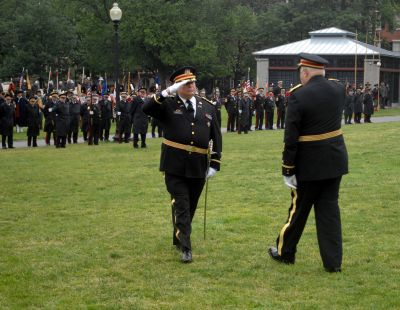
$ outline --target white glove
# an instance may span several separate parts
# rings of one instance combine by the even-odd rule
[[[286,185],[290,188],[295,189],[297,189],[297,180],[295,175],[291,175],[293,176],[283,176],[283,178],[285,185]]]
[[[161,94],[163,97],[167,97],[169,95],[175,95],[178,89],[183,85],[189,82],[189,80],[183,80],[170,86],[166,89],[161,92]]]
[[[117,115],[121,115],[121,112],[119,111],[118,110]]]
[[[95,113],[92,111],[89,112],[91,116],[92,115]]]
[[[51,111],[54,109],[50,108],[48,110],[49,112],[53,112]]]
[[[216,174],[217,170],[211,167],[210,166],[206,177],[206,179],[207,179],[212,177]]]
[[[239,114],[243,113],[242,112],[242,110],[239,110]]]

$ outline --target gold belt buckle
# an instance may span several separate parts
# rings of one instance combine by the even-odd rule
[[[187,151],[190,152],[195,152],[196,147],[192,145],[188,145],[187,147]]]

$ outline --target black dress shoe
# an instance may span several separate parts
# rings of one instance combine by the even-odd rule
[[[189,250],[185,250],[187,251],[183,251],[182,254],[181,261],[184,263],[191,263],[192,261],[192,252]]]
[[[325,271],[330,273],[334,273],[341,272],[341,267],[325,267]]]
[[[272,259],[277,261],[281,263],[290,264],[294,264],[295,262],[295,258],[294,256],[288,257],[283,257],[278,254],[278,251],[276,247],[270,247],[268,250],[268,252],[270,256]]]

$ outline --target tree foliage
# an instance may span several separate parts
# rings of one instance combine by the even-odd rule
[[[140,1],[120,0],[119,5],[123,11],[122,20],[119,27],[121,71],[132,71],[141,70],[157,72],[164,80],[174,68],[188,64],[196,66],[200,73],[200,79],[233,78],[238,81],[247,75],[247,68],[255,66],[253,51],[308,38],[308,32],[327,27],[336,27],[360,33],[360,39],[364,39],[367,34],[371,43],[374,30],[379,22],[393,28],[396,15],[400,15],[400,8],[397,0],[254,0],[250,1],[238,0],[152,0]],[[2,39],[0,43],[0,78],[7,79],[18,74],[24,66],[31,72],[45,76],[46,68],[51,67],[66,71],[68,67],[85,67],[87,71],[96,74],[113,73],[114,43],[114,28],[108,16],[113,0],[73,0],[69,1],[55,0],[2,0],[0,4],[0,31]]]

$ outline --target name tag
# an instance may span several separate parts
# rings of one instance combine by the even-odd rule
[[[183,113],[183,111],[179,109],[175,109],[177,110],[173,111],[173,115],[174,114],[182,115]]]
[[[206,113],[205,116],[205,117],[211,121],[212,120],[212,116],[210,114]]]

